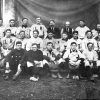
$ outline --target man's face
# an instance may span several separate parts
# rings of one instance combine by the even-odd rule
[[[84,21],[80,21],[79,25],[82,27],[85,25]]]
[[[54,21],[50,21],[50,25],[49,23],[50,26],[55,26],[55,22]]]
[[[71,47],[72,50],[76,50],[77,46],[77,44],[72,44]]]
[[[37,51],[38,47],[37,49],[37,45],[33,45],[32,48],[33,51]]]
[[[38,37],[38,33],[35,31],[34,30],[33,37],[36,38]]]
[[[78,38],[78,34],[76,33],[74,33],[73,36],[74,39],[77,39]]]
[[[70,22],[66,22],[65,26],[66,24],[66,27],[68,27],[70,26]]]
[[[52,50],[53,49],[53,45],[52,44],[48,44],[47,47],[48,50]]]
[[[22,44],[17,44],[16,47],[16,49],[21,50],[22,48]]]
[[[28,19],[23,19],[22,23],[24,24],[22,25],[27,25],[28,23]]]
[[[88,39],[92,38],[92,33],[90,32],[87,33],[87,37]]]
[[[36,18],[36,23],[39,24],[41,23],[41,19],[40,18]]]
[[[99,29],[100,31],[100,24],[97,24],[97,29]]]
[[[0,26],[2,26],[3,21],[1,19],[0,22]]]
[[[89,44],[88,47],[89,52],[90,51],[93,50],[93,44]]]
[[[51,38],[53,37],[53,33],[48,33],[48,37]]]
[[[66,39],[68,37],[67,34],[62,34],[62,39]]]
[[[21,32],[20,33],[20,37],[22,40],[25,36],[25,32],[23,31]]]
[[[10,21],[10,26],[13,26],[11,27],[15,26],[15,21],[11,20],[13,21]]]
[[[7,31],[6,32],[6,37],[9,37],[11,35],[11,31],[9,30]]]

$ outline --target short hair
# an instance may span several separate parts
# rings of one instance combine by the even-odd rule
[[[68,35],[68,33],[66,32],[61,33],[64,34]]]
[[[53,46],[53,43],[51,42],[47,42],[47,45],[52,44]]]
[[[11,33],[11,29],[6,29],[6,31],[4,32],[10,31]]]
[[[66,21],[65,24],[70,24],[70,21]]]
[[[26,33],[24,32],[26,31],[22,30],[18,33],[21,34],[19,33],[23,32]]]
[[[17,40],[16,45],[18,44],[22,44],[22,42],[20,41],[18,41]]]
[[[32,43],[31,47],[32,46],[34,46],[34,45],[38,46],[38,44],[36,43]]]
[[[50,19],[49,24],[52,20],[55,24],[55,20],[54,19]]]
[[[77,33],[78,35],[78,31],[73,31],[73,34]]]
[[[76,42],[72,42],[71,45],[75,44],[76,45],[78,44]]]
[[[87,43],[87,47],[89,44],[92,44],[92,46],[95,45],[91,42]]]
[[[85,23],[85,20],[80,20],[79,23],[81,21]]]
[[[89,31],[92,35],[92,31],[91,30],[87,30],[85,34],[86,36]]]
[[[48,34],[50,33],[54,34],[53,33],[52,31],[49,31]]]
[[[38,19],[42,19],[39,17],[35,18]]]
[[[15,19],[10,19],[9,22],[14,21],[15,23]]]
[[[27,19],[29,18],[23,18],[22,17],[22,21],[25,19],[29,20]]]
[[[34,30],[33,33],[36,32],[39,34],[39,31],[38,30]]]

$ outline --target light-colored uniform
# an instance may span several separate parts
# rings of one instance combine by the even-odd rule
[[[87,26],[81,27],[79,26],[74,30],[78,31],[78,38],[80,39],[84,39],[85,37],[85,33],[89,30],[90,30]]]
[[[39,44],[38,45],[40,50],[43,50],[43,40],[42,39],[38,37],[36,38],[33,37],[31,38],[27,41],[26,48],[26,50],[29,51],[30,50],[33,43]]]
[[[97,43],[97,42],[94,38],[90,39],[86,38],[82,41],[82,48],[83,50],[87,49],[87,45],[89,42],[93,43],[94,47],[94,50],[98,50]]]
[[[11,37],[9,38],[6,37],[2,38],[1,42],[2,40],[2,44],[4,52],[4,56],[6,56],[14,47],[16,38],[15,37]]]
[[[20,30],[21,32],[22,30],[25,31],[25,35],[29,34],[29,36],[31,31],[30,27],[24,28],[26,27],[18,27],[16,34],[17,37],[19,37]]]
[[[47,28],[42,24],[33,24],[31,27],[31,37],[33,37],[33,32],[34,30],[38,30],[39,32],[39,37],[44,37],[44,40],[47,36]]]
[[[70,49],[71,47],[71,43],[74,42],[77,44],[77,49],[81,50],[82,48],[82,40],[80,39],[76,39],[72,38],[68,40],[67,43],[67,49]]]
[[[55,48],[56,42],[57,41],[53,38],[51,39],[47,38],[43,40],[43,44],[44,44],[43,48],[46,49],[47,43],[49,42],[53,43],[53,48]]]
[[[96,51],[95,50],[89,51],[88,49],[83,52],[83,53],[85,57],[85,66],[89,66],[93,67],[93,65],[91,65],[92,63],[90,65],[90,62],[96,61],[98,67],[99,65],[100,67],[100,61],[98,59],[98,55]]]

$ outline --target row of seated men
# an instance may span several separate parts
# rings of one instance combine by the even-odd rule
[[[30,74],[30,80],[34,81],[38,81],[40,74],[41,71],[44,71],[51,74],[53,78],[62,78],[61,73],[62,70],[64,69],[68,74],[67,73],[67,78],[71,77],[74,79],[78,79],[81,77],[85,77],[88,79],[94,78],[99,76],[100,74],[100,67],[99,52],[96,51],[95,52],[93,43],[89,42],[87,45],[87,49],[85,51],[81,52],[77,47],[78,46],[76,42],[72,42],[70,45],[70,48],[68,49],[63,53],[56,51],[58,50],[53,49],[53,44],[52,42],[48,42],[44,51],[42,51],[38,49],[38,45],[35,43],[34,42],[31,46],[31,49],[28,51],[27,51],[24,49],[22,49],[22,43],[21,41],[17,41],[16,44],[16,48],[11,51],[6,57],[5,59],[6,65],[5,63],[6,67],[5,73],[6,75],[5,79],[8,79],[9,77],[9,75],[13,75],[13,76],[14,81],[20,74],[20,73],[24,71],[25,72]],[[58,71],[53,71],[56,70]]]
[[[17,41],[21,41],[22,43],[22,48],[27,50],[28,51],[30,50],[32,43],[37,43],[39,48],[41,49],[39,50],[43,50],[42,51],[46,49],[46,46],[48,42],[52,42],[53,44],[53,48],[62,53],[64,50],[65,52],[65,50],[70,48],[70,44],[73,42],[76,42],[78,46],[77,47],[82,53],[86,48],[87,50],[87,43],[89,42],[93,43],[94,47],[94,51],[95,49],[96,51],[100,49],[100,33],[98,33],[97,37],[94,38],[93,35],[93,33],[89,30],[85,32],[85,37],[82,39],[81,39],[78,37],[79,35],[78,31],[73,31],[72,36],[73,34],[72,38],[70,38],[69,40],[68,35],[65,31],[65,33],[62,33],[62,37],[59,39],[54,39],[53,34],[52,32],[48,32],[47,37],[45,39],[41,39],[39,36],[39,32],[38,30],[34,30],[33,32],[33,36],[31,38],[27,38],[29,37],[28,34],[26,38],[25,33],[25,31],[21,30],[19,34],[19,35],[16,36],[16,37],[12,35],[11,30],[9,29],[7,29],[5,33],[5,37],[1,38],[2,47],[2,51],[5,57],[12,49],[16,48],[16,43]]]

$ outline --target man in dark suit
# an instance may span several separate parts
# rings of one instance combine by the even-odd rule
[[[68,39],[71,39],[73,35],[72,32],[73,34],[73,30],[70,26],[70,22],[68,21],[66,21],[65,28],[64,26],[61,30],[61,34],[66,33],[68,35]]]
[[[50,20],[48,30],[47,28],[47,32],[51,33],[49,32],[53,33],[55,39],[60,39],[61,38],[60,29],[59,28],[55,26],[55,21],[54,20]]]

